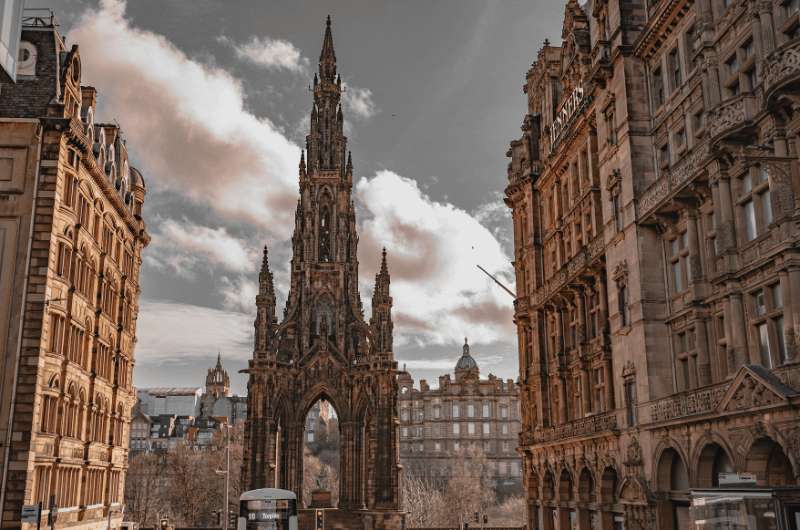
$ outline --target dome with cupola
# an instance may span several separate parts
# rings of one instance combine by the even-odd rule
[[[462,350],[462,355],[457,362],[455,368],[456,380],[458,380],[465,376],[471,376],[478,377],[479,373],[479,369],[477,363],[470,353],[470,347],[468,343],[468,340],[465,336],[465,341]]]

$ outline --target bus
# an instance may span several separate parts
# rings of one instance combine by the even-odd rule
[[[237,520],[237,530],[298,530],[297,507],[296,494],[287,490],[268,488],[245,491],[240,497],[240,503],[239,516]]]

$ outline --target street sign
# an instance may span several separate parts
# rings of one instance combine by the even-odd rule
[[[718,474],[718,482],[720,486],[731,485],[753,485],[757,483],[757,479],[754,473],[748,473],[722,472]]]
[[[40,514],[40,507],[37,503],[37,505],[23,505],[21,512],[21,522],[30,523],[35,524],[39,522]]]

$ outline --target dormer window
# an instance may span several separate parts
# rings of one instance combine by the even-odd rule
[[[36,48],[32,43],[25,41],[21,41],[19,47],[17,70],[17,76],[36,76],[36,65],[38,53]]]

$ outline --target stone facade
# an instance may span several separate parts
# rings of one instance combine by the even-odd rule
[[[150,241],[141,214],[146,190],[141,174],[131,166],[120,127],[95,121],[96,89],[81,86],[81,54],[77,45],[68,48],[50,18],[32,17],[23,26],[21,47],[31,52],[18,65],[16,84],[4,84],[0,91],[0,333],[0,440],[2,528],[20,528],[21,507],[42,502],[46,514],[52,497],[55,501],[58,527],[81,529],[119,527],[127,463],[128,425],[135,399],[132,378],[142,248]]]
[[[566,4],[561,47],[545,42],[525,80],[528,107],[520,139],[511,142],[506,198],[513,213],[518,298],[514,304],[518,332],[523,430],[520,436],[531,528],[553,529],[615,527],[673,529],[686,525],[690,487],[716,487],[721,472],[754,473],[761,485],[795,484],[800,474],[800,371],[797,338],[800,332],[799,131],[800,71],[799,2],[779,0],[590,0],[584,7],[572,0]]]
[[[331,404],[339,421],[340,439],[339,508],[326,515],[326,526],[354,528],[400,528],[405,521],[401,512],[399,450],[397,436],[397,367],[393,356],[390,284],[385,251],[372,298],[372,319],[365,321],[358,285],[357,234],[352,192],[353,166],[343,131],[342,84],[337,68],[329,18],[319,62],[319,73],[314,77],[310,130],[299,166],[299,191],[292,247],[290,288],[282,322],[277,322],[275,293],[265,248],[256,301],[255,342],[254,355],[248,366],[248,418],[246,423],[243,480],[247,488],[278,487],[294,491],[302,504],[303,462],[303,435],[307,411],[322,398]]]
[[[426,380],[420,380],[418,390],[409,372],[401,372],[398,378],[399,394],[400,440],[401,462],[406,473],[441,486],[445,485],[456,462],[463,457],[465,450],[471,447],[479,448],[487,457],[497,489],[501,495],[521,492],[521,460],[516,450],[521,425],[517,387],[513,380],[503,380],[491,374],[485,379],[480,378],[479,368],[465,339],[463,351],[455,366],[455,380],[448,374],[439,377],[438,388],[430,388]]]

